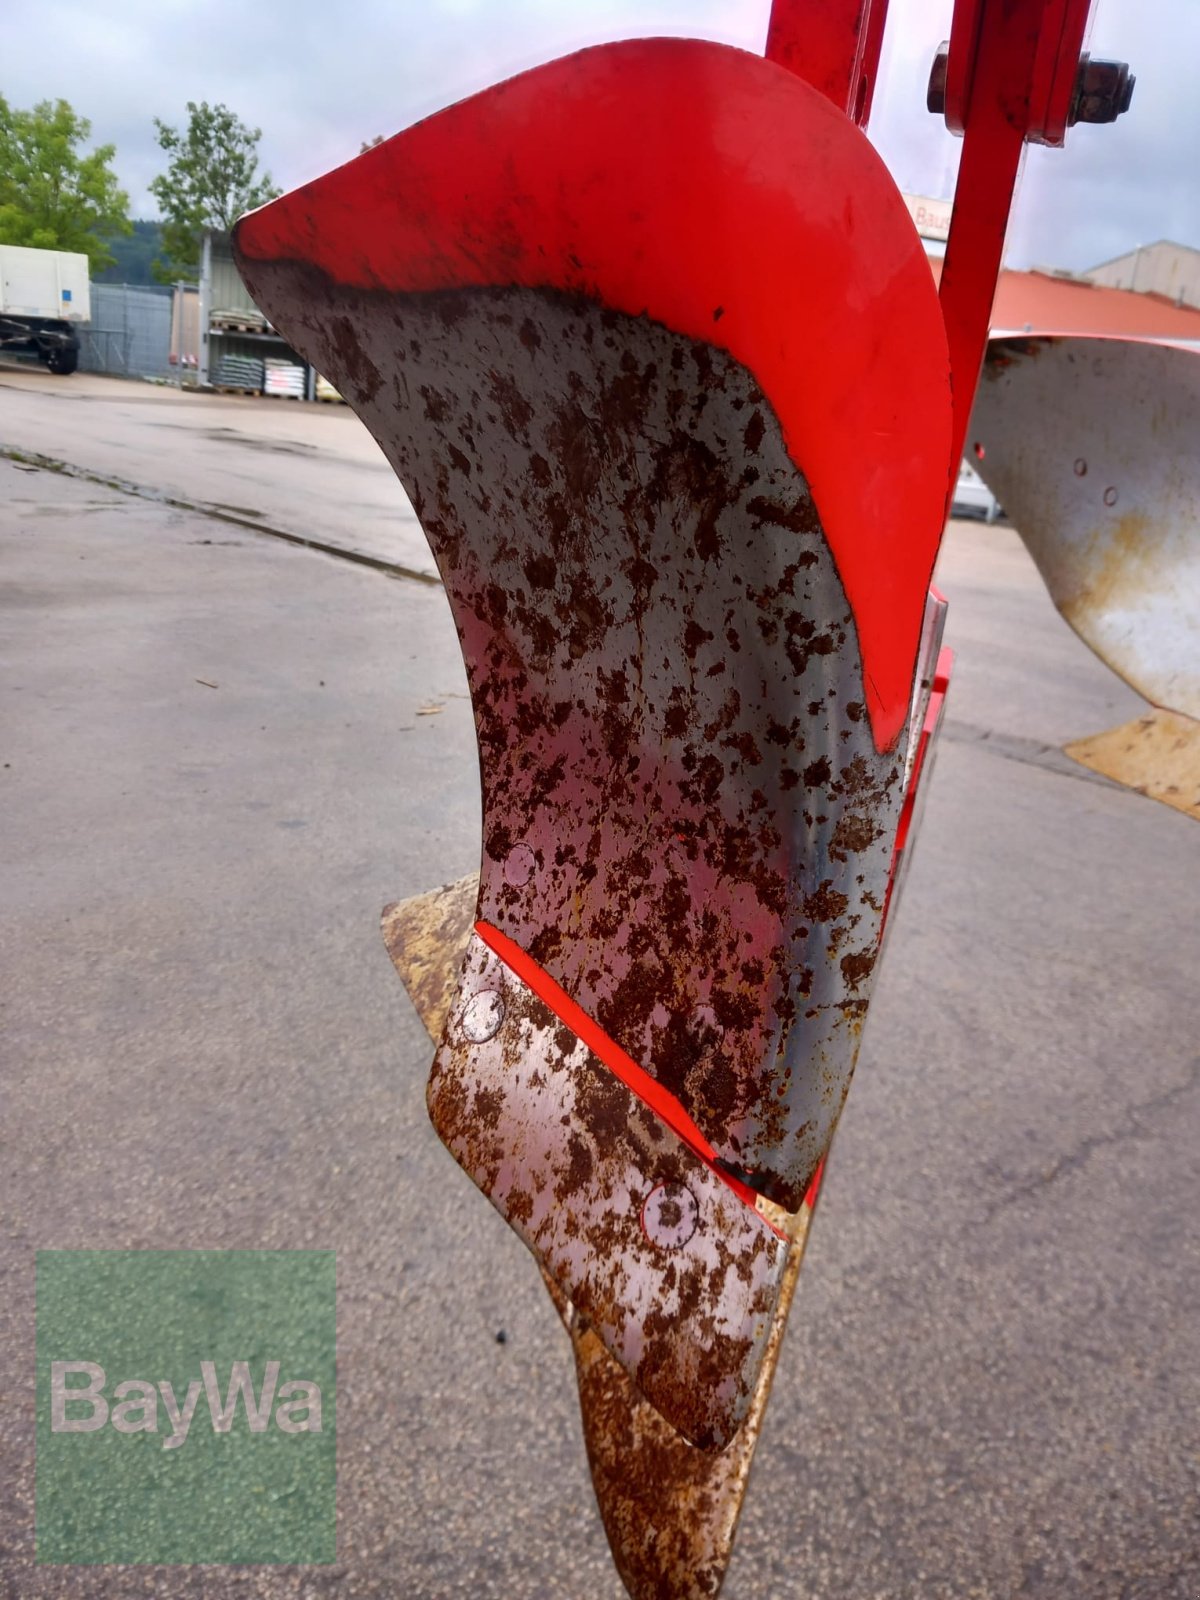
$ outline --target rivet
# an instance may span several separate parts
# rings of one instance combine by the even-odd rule
[[[1073,469],[1076,476],[1081,478],[1086,476],[1088,469],[1086,460],[1081,457],[1075,460]]]
[[[690,1187],[676,1182],[666,1182],[656,1186],[647,1197],[642,1208],[641,1221],[644,1232],[651,1243],[660,1248],[669,1250],[681,1248],[690,1240],[697,1228],[699,1217],[699,1205]]]
[[[692,1014],[692,1031],[710,1040],[718,1040],[723,1037],[725,1031],[713,1007],[708,1004],[701,1004],[695,1008]]]
[[[521,842],[513,846],[506,857],[503,869],[505,881],[511,886],[522,887],[528,884],[534,873],[536,866],[536,858],[533,850],[528,844]]]
[[[1111,486],[1104,489],[1103,501],[1106,506],[1111,507],[1117,503],[1118,497],[1118,491],[1116,487]]]
[[[469,1041],[483,1043],[493,1038],[503,1024],[505,1016],[505,1006],[502,993],[495,989],[486,989],[477,992],[463,1005],[461,1016],[462,1031]]]

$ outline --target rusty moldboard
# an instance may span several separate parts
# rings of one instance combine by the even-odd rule
[[[799,1213],[824,1159],[855,1065],[874,975],[904,793],[905,737],[925,595],[944,520],[952,419],[944,324],[921,246],[888,172],[845,117],[772,63],[700,41],[655,40],[585,50],[470,98],[241,220],[233,247],[248,288],[289,342],[338,385],[404,483],[436,558],[466,663],[480,755],[484,841],[477,921],[430,1080],[430,1114],[443,1140],[674,1426],[708,1447],[722,1444],[753,1409],[791,1240],[770,1207]],[[711,250],[711,215],[735,216],[754,249]],[[446,991],[426,962],[430,1001]]]
[[[776,414],[752,376],[719,349],[575,297],[514,288],[393,297],[326,286],[321,370],[334,371],[352,339],[369,369],[398,375],[358,404],[428,527],[463,643],[481,758],[484,833],[479,916],[527,952],[688,1114],[724,1163],[774,1203],[795,1212],[821,1159],[849,1087],[870,995],[903,784],[904,741],[879,750],[868,715],[858,631],[807,481],[788,455]],[[309,293],[308,280],[275,263],[257,267],[272,306]]]

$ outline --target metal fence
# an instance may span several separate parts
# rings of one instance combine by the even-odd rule
[[[85,370],[123,376],[174,377],[179,370],[170,363],[173,290],[168,288],[91,283],[91,321],[80,329],[80,366]]]

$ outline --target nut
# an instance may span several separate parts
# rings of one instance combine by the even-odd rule
[[[1086,52],[1080,59],[1074,95],[1068,118],[1068,127],[1080,122],[1095,124],[1111,123],[1129,109],[1136,78],[1130,73],[1128,63],[1105,60],[1093,60]]]

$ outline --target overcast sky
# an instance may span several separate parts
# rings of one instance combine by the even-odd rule
[[[363,139],[394,132],[434,110],[516,71],[586,44],[635,35],[692,34],[762,50],[770,0],[357,0],[107,0],[7,0],[0,89],[14,106],[63,96],[92,121],[94,141],[117,144],[116,165],[136,217],[155,214],[146,185],[161,167],[152,118],[182,124],[187,99],[226,103],[247,123],[261,127],[263,160],[277,182],[289,189],[356,154]],[[1129,61],[1138,79],[1132,111],[1112,127],[1074,129],[1064,152],[1031,149],[1009,239],[1010,264],[1085,267],[1162,236],[1200,247],[1200,91],[1191,80],[1200,62],[1200,0],[1095,0],[1091,53]],[[959,145],[924,108],[924,89],[931,55],[948,30],[952,0],[891,0],[882,79],[870,132],[903,189],[939,197],[950,195]]]

